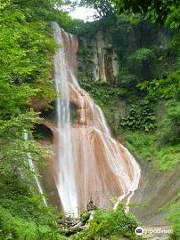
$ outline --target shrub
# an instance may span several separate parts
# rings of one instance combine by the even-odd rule
[[[138,130],[149,131],[154,130],[156,127],[156,117],[155,113],[154,104],[150,103],[149,100],[142,100],[137,104],[131,104],[127,110],[125,116],[124,116],[120,119],[119,128],[134,130]]]

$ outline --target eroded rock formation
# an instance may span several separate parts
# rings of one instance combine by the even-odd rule
[[[107,82],[115,83],[117,80],[119,68],[118,58],[115,52],[114,51],[112,46],[108,40],[104,32],[100,31],[99,31],[91,42],[90,46],[92,47],[93,57],[93,72],[94,78],[96,81]]]
[[[117,82],[118,75],[119,71],[119,66],[118,57],[114,50],[112,45],[108,39],[105,32],[101,31],[99,31],[93,38],[92,40],[83,39],[81,44],[82,44],[81,48],[83,49],[83,45],[87,47],[88,48],[89,56],[88,55],[89,60],[87,59],[87,55],[86,53],[84,57],[80,54],[83,54],[83,52],[78,54],[81,61],[85,58],[83,62],[79,65],[81,73],[82,73],[83,77],[88,79],[89,78],[88,73],[89,75],[88,71],[91,72],[91,77],[93,81],[108,82],[114,84]]]

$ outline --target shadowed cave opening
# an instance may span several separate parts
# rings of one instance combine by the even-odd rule
[[[75,103],[70,102],[70,121],[73,125],[77,120],[77,109],[75,105],[73,104]]]
[[[51,107],[47,109],[42,110],[41,115],[40,113],[40,117],[45,119],[48,120],[53,121],[51,122],[56,122],[56,103],[54,100],[50,105]],[[73,104],[75,103],[70,102],[70,121],[73,125],[76,122],[77,118],[77,110],[75,105]]]
[[[50,142],[52,145],[53,141],[53,134],[52,130],[43,124],[35,124],[34,127],[33,136],[35,140],[40,141],[45,141],[43,140]]]
[[[41,111],[40,117],[51,121],[54,122],[55,122],[56,116],[56,108],[55,110],[56,102],[54,101],[48,105],[50,105],[50,107]]]

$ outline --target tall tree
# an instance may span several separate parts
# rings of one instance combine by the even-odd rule
[[[85,6],[93,8],[97,11],[98,15],[98,17],[103,18],[101,17],[106,17],[108,14],[113,12],[114,11],[114,7],[111,0],[81,0],[80,2],[80,6]]]
[[[161,25],[165,23],[172,27],[178,27],[180,23],[180,9],[179,0],[165,0],[167,1],[161,0],[112,0],[115,5],[116,9],[119,13],[125,12],[130,13],[139,13],[143,14],[146,18],[151,20]]]

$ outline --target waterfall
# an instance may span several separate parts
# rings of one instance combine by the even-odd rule
[[[63,208],[66,213],[71,213],[73,212],[76,217],[77,215],[77,193],[75,183],[74,170],[72,166],[73,159],[72,146],[72,142],[70,126],[70,106],[69,97],[68,74],[68,66],[66,60],[65,53],[63,45],[64,45],[61,29],[56,25],[58,24],[53,24],[54,30],[54,36],[57,42],[61,46],[58,50],[54,60],[55,70],[55,83],[56,91],[62,95],[57,99],[57,117],[59,133],[59,137],[60,141],[59,142],[58,161],[59,165],[58,167],[59,171],[58,180],[58,184],[57,186]]]
[[[38,177],[37,176],[37,172],[36,167],[32,159],[32,156],[30,152],[27,152],[27,156],[29,165],[31,170],[34,174],[34,179],[39,192],[41,194],[42,200],[45,206],[47,206],[47,202],[45,197],[43,195],[44,193],[40,182]],[[25,130],[24,135],[24,139],[27,141],[29,139],[28,134]]]
[[[73,213],[77,215],[79,211],[86,208],[88,201],[92,198],[95,204],[101,207],[106,207],[113,206],[112,197],[117,198],[114,208],[116,208],[121,200],[125,198],[128,205],[130,200],[138,186],[140,178],[140,167],[127,149],[121,144],[113,138],[102,111],[93,101],[89,94],[79,86],[75,73],[76,59],[76,55],[78,44],[75,36],[68,34],[55,23],[53,23],[54,35],[55,40],[60,46],[54,59],[55,73],[55,81],[56,91],[60,93],[60,97],[58,98],[56,107],[57,111],[58,129],[58,154],[57,159],[58,165],[57,178],[57,186],[64,211]],[[75,123],[70,123],[70,102],[76,107],[76,119]]]

